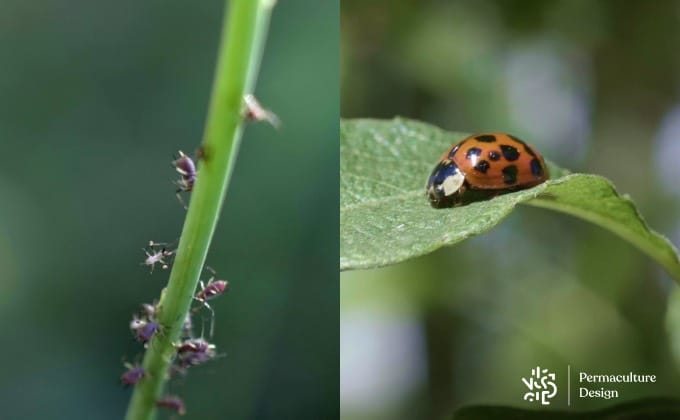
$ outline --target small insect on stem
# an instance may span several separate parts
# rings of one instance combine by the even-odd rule
[[[146,373],[144,369],[139,365],[132,365],[128,363],[123,364],[127,370],[121,377],[121,381],[122,385],[126,388],[136,384],[144,377]]]
[[[172,410],[176,412],[181,416],[186,413],[186,409],[183,401],[180,397],[176,396],[166,396],[156,401],[156,406],[162,408],[166,408]]]
[[[196,166],[192,158],[186,155],[180,150],[175,158],[171,163],[182,178],[174,182],[177,187],[176,194],[177,198],[186,210],[187,206],[179,193],[186,192],[192,192],[197,173]]]
[[[137,315],[133,315],[133,319],[130,323],[130,329],[134,332],[136,333],[136,331],[143,327],[147,322],[146,320],[138,318]]]
[[[160,264],[162,269],[168,269],[169,263],[165,261],[165,259],[174,255],[175,251],[169,250],[165,248],[166,243],[156,243],[150,240],[149,245],[149,249],[145,248],[142,248],[143,252],[147,255],[144,261],[141,265],[151,266],[151,274],[156,264]],[[158,247],[163,247],[159,250],[157,250]]]
[[[246,111],[245,115],[248,120],[258,122],[265,121],[272,125],[274,128],[279,129],[281,124],[279,117],[271,111],[262,107],[258,100],[251,94],[246,94],[244,97],[244,102],[246,106]]]
[[[187,339],[177,345],[177,358],[180,368],[186,368],[204,363],[216,357],[216,346],[202,338],[196,338],[194,339]]]
[[[157,321],[150,321],[143,325],[137,332],[137,339],[141,342],[145,343],[151,340],[161,327]]]
[[[130,328],[134,335],[136,340],[142,343],[146,343],[151,340],[156,333],[160,330],[160,325],[157,321],[150,319],[148,320],[139,318],[135,315],[130,323]]]
[[[228,286],[228,281],[224,280],[215,280],[216,276],[216,272],[211,268],[206,266],[206,269],[212,273],[212,277],[208,280],[207,284],[201,280],[199,281],[201,289],[195,294],[194,299],[198,301],[211,312],[212,317],[211,322],[210,336],[212,337],[214,333],[214,327],[215,313],[212,307],[206,302],[219,296],[227,290]]]

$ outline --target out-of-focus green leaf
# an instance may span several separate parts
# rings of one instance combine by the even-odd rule
[[[663,398],[653,398],[627,402],[598,410],[580,411],[548,410],[533,410],[499,406],[470,406],[459,408],[454,414],[451,420],[501,420],[512,419],[535,420],[598,420],[607,419],[614,420],[661,419],[680,419],[680,400]]]
[[[674,288],[669,295],[666,314],[666,331],[668,336],[670,347],[676,366],[680,369],[680,288]]]
[[[649,229],[628,196],[618,194],[610,182],[600,176],[584,174],[572,174],[548,162],[551,179],[533,188],[499,196],[493,199],[450,209],[432,209],[425,196],[425,182],[441,153],[449,147],[464,138],[467,134],[446,132],[436,127],[415,121],[398,118],[390,121],[364,119],[343,121],[341,125],[341,234],[340,270],[371,268],[392,264],[431,252],[445,245],[450,245],[491,229],[521,203],[553,209],[582,218],[612,231],[627,240],[663,265],[675,279],[680,281],[680,261],[676,250],[666,238]]]

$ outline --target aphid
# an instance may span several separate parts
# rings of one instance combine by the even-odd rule
[[[180,397],[176,396],[166,396],[156,401],[156,405],[157,407],[170,409],[176,412],[181,416],[186,413],[186,409],[183,401]]]
[[[185,368],[198,365],[206,362],[216,357],[216,346],[208,342],[202,338],[198,338],[194,339],[188,339],[177,345],[177,359],[180,367]]]
[[[175,181],[175,185],[179,188],[176,191],[177,198],[186,209],[187,207],[179,193],[186,192],[191,192],[193,189],[197,173],[196,166],[192,158],[186,155],[181,150],[178,151],[178,155],[172,163],[176,170],[181,176],[180,180]]]
[[[130,324],[130,327],[137,341],[144,343],[150,341],[153,337],[160,329],[160,325],[157,321],[153,320],[148,320],[140,319],[133,315],[133,319]]]
[[[136,338],[137,336],[138,341],[142,342],[146,342],[150,341],[160,328],[159,322],[155,321],[149,321],[139,329],[138,328]]]
[[[202,289],[196,294],[195,299],[202,302],[207,306],[207,301],[212,299],[218,296],[224,292],[228,286],[228,281],[224,280],[215,280],[212,277],[207,284],[203,284],[203,281],[200,281]]]
[[[228,281],[224,280],[215,280],[216,276],[216,272],[211,268],[206,266],[206,269],[212,272],[212,277],[208,280],[207,284],[200,280],[200,285],[201,289],[195,294],[194,299],[202,303],[203,306],[210,310],[212,317],[210,335],[212,337],[214,330],[214,322],[215,314],[213,309],[207,302],[207,301],[219,296],[228,288]]]
[[[529,188],[545,182],[549,176],[547,168],[542,157],[535,149],[516,137],[501,133],[485,133],[470,136],[448,149],[441,157],[428,179],[426,186],[426,193],[432,206],[436,208],[459,206],[492,198],[498,195]]]
[[[252,94],[248,94],[244,96],[244,102],[246,106],[246,118],[252,121],[256,121],[258,122],[265,121],[272,125],[274,128],[278,129],[280,126],[280,120],[276,114],[269,110],[262,107],[258,100]]]
[[[144,261],[141,265],[151,266],[151,271],[152,273],[156,264],[161,264],[161,269],[166,269],[170,266],[164,259],[174,255],[174,251],[168,250],[164,247],[168,244],[160,243],[156,243],[150,240],[149,247],[151,249],[142,248],[142,249],[146,255],[146,259]],[[160,246],[164,246],[160,250],[155,249]]]
[[[132,365],[126,362],[125,366],[127,370],[121,377],[121,382],[124,387],[128,387],[134,385],[146,375],[145,370],[139,365]]]
[[[130,323],[130,329],[134,332],[143,327],[147,322],[146,320],[138,318],[137,315],[133,315],[133,319]]]
[[[211,350],[215,350],[215,345],[208,342],[202,338],[193,338],[184,341],[177,346],[177,350],[178,354],[191,353],[205,353]]]

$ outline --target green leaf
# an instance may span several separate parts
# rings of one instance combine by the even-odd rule
[[[499,406],[470,406],[462,407],[454,413],[452,420],[500,420],[509,419],[540,420],[585,420],[608,419],[626,420],[641,419],[673,419],[680,418],[680,400],[667,398],[650,398],[626,402],[608,407],[603,409],[583,411],[545,410],[533,410]]]
[[[674,360],[676,368],[680,368],[680,288],[674,288],[670,293],[667,301],[666,318],[665,323],[671,354]]]
[[[341,123],[341,187],[340,270],[375,268],[388,265],[429,253],[445,245],[451,245],[491,229],[521,203],[557,210],[589,221],[615,233],[658,261],[676,280],[680,281],[680,260],[676,250],[668,240],[648,227],[630,199],[619,194],[608,180],[600,176],[585,174],[573,174],[548,162],[551,179],[533,188],[499,196],[493,199],[451,209],[433,209],[425,196],[425,182],[437,159],[443,151],[467,135],[463,133],[446,132],[436,127],[415,121],[399,118],[392,120],[348,119]]]

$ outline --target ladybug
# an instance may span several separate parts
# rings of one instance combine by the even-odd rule
[[[436,208],[444,208],[464,205],[474,202],[487,199],[503,194],[529,188],[542,183],[548,179],[549,174],[543,158],[534,148],[512,135],[501,133],[482,133],[470,136],[448,149],[442,156],[429,177],[426,187],[426,193],[432,206]]]

